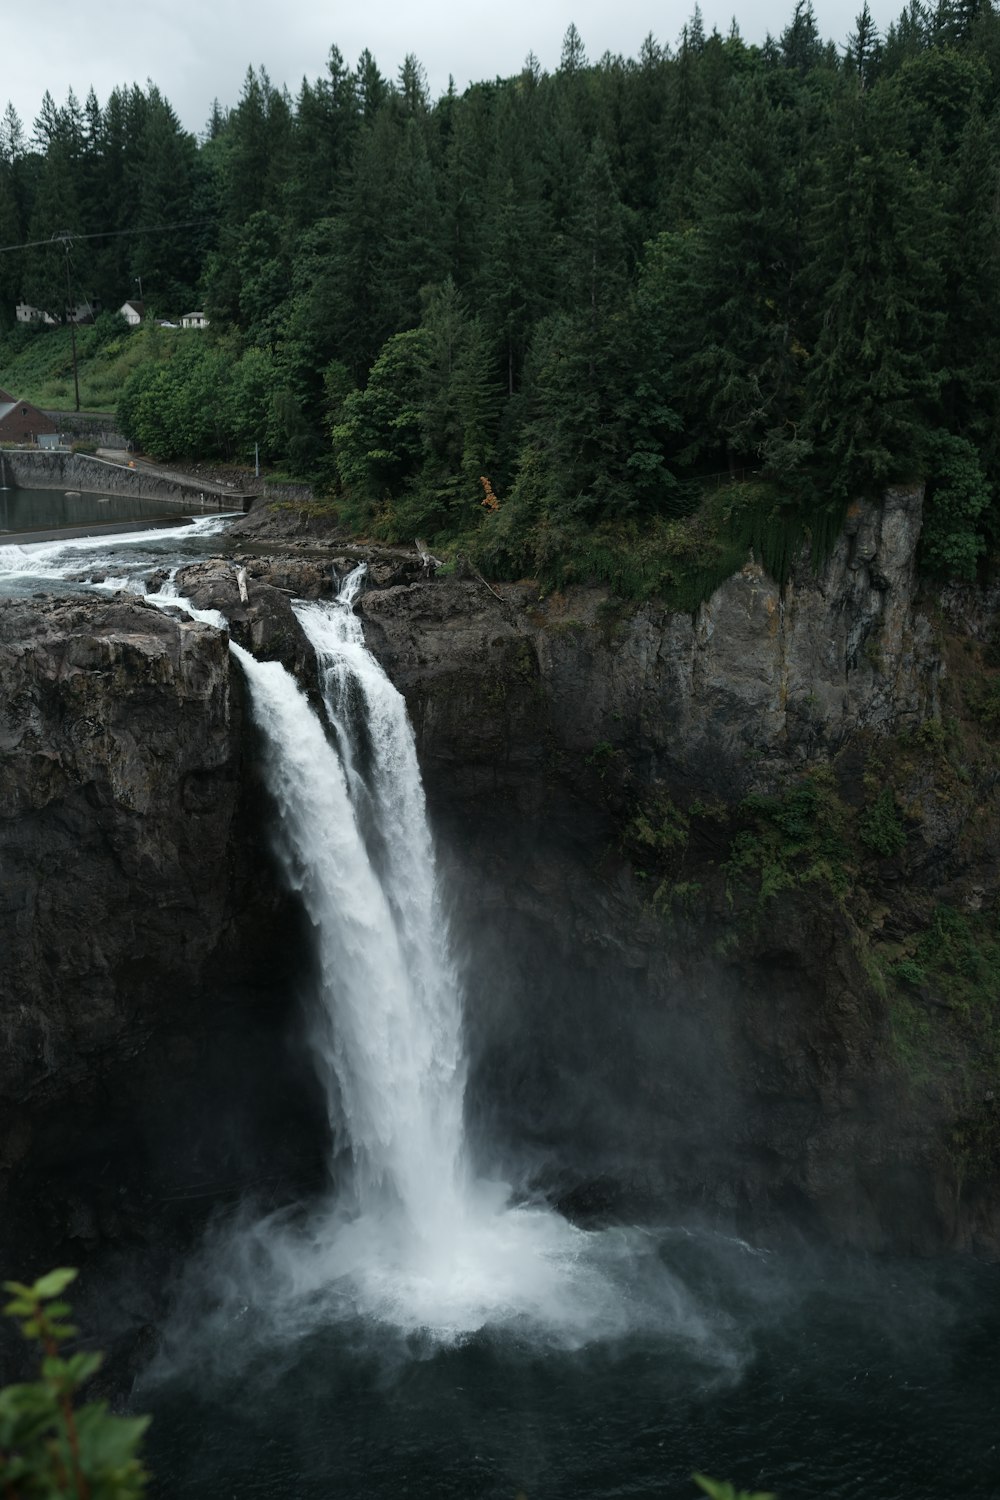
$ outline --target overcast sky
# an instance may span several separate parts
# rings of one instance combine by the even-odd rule
[[[287,84],[294,96],[304,75],[312,79],[322,73],[331,44],[336,43],[352,66],[365,46],[372,51],[384,75],[394,78],[405,55],[412,51],[425,67],[434,97],[446,90],[450,74],[461,91],[469,82],[516,73],[530,50],[549,72],[558,64],[561,40],[570,21],[576,23],[592,62],[608,51],[635,57],[647,33],[673,46],[695,0],[517,0],[365,0],[323,4],[321,0],[53,0],[45,0],[39,11],[23,11],[24,26],[6,26],[0,66],[0,106],[11,100],[29,132],[46,88],[60,104],[72,85],[82,102],[92,84],[102,105],[114,86],[152,79],[171,102],[185,127],[200,134],[216,96],[224,108],[237,102],[247,66],[264,64],[276,85]],[[745,40],[760,42],[769,30],[777,36],[791,17],[794,0],[744,0],[735,12]],[[823,39],[844,43],[863,0],[814,0],[814,9]],[[734,12],[733,0],[701,0],[706,31],[716,25],[725,33]],[[904,0],[872,0],[872,15],[882,30],[902,10]]]

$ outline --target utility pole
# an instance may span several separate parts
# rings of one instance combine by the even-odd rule
[[[66,293],[66,316],[69,323],[71,334],[75,396],[75,411],[80,412],[80,399],[78,375],[77,348],[75,334],[75,321],[72,316],[69,261],[69,254],[72,237],[69,231],[66,231],[52,238],[63,243],[65,255]]]

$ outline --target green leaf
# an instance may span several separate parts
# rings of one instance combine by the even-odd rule
[[[756,1492],[736,1491],[733,1485],[727,1482],[716,1481],[700,1473],[695,1473],[692,1477],[702,1490],[713,1500],[777,1500],[772,1492]]]
[[[31,1290],[30,1294],[41,1300],[47,1300],[60,1296],[78,1275],[78,1271],[73,1268],[57,1268],[39,1279]]]
[[[81,1352],[75,1354],[65,1361],[67,1371],[77,1385],[81,1384],[100,1369],[104,1360],[103,1354],[99,1352]]]
[[[13,1317],[29,1317],[34,1313],[36,1304],[24,1298],[18,1298],[5,1305],[3,1310],[6,1315]]]
[[[78,1409],[76,1422],[82,1466],[90,1473],[102,1469],[120,1470],[134,1459],[137,1448],[150,1422],[150,1417],[121,1418],[110,1415],[105,1401],[97,1401]]]

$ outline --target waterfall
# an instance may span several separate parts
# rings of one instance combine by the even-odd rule
[[[280,664],[259,662],[234,645],[247,676],[256,714],[269,746],[270,785],[279,809],[279,845],[288,878],[301,895],[316,932],[321,983],[313,1042],[335,1132],[345,1132],[355,1161],[353,1188],[361,1213],[401,1207],[413,1232],[428,1244],[450,1230],[461,1211],[463,1166],[461,1005],[455,966],[450,960],[413,741],[403,701],[361,642],[349,598],[336,607],[298,605],[297,611],[322,660],[328,712],[347,745],[353,733],[343,715],[343,700],[355,686],[374,747],[367,792],[384,849],[385,871],[377,874],[361,833],[352,798],[362,787],[356,757],[348,753],[343,765],[303,693]]]
[[[462,998],[441,901],[414,742],[403,700],[366,647],[353,607],[364,569],[357,569],[332,604],[295,602],[293,608],[317,655],[329,735],[305,694],[279,662],[260,662],[234,643],[265,745],[265,773],[277,810],[276,843],[287,881],[299,893],[315,932],[319,966],[312,1041],[337,1146],[350,1147],[354,1176],[344,1181],[339,1151],[333,1192],[304,1218],[282,1213],[239,1227],[212,1250],[216,1304],[232,1324],[252,1305],[283,1338],[305,1336],[323,1317],[354,1317],[443,1339],[462,1338],[487,1324],[507,1324],[574,1345],[664,1323],[698,1343],[705,1335],[701,1316],[658,1260],[654,1242],[631,1231],[585,1232],[541,1202],[514,1202],[508,1185],[478,1177],[466,1159],[463,1117],[466,1070],[462,1041]]]

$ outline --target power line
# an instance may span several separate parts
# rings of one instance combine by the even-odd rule
[[[217,222],[213,219],[208,218],[197,220],[176,222],[171,224],[149,226],[113,231],[109,230],[85,233],[63,232],[53,235],[46,239],[10,246],[0,247],[0,254],[45,246],[59,245],[78,240],[87,240],[99,238],[124,237],[143,234],[163,232],[169,230],[193,227],[202,227]]]

